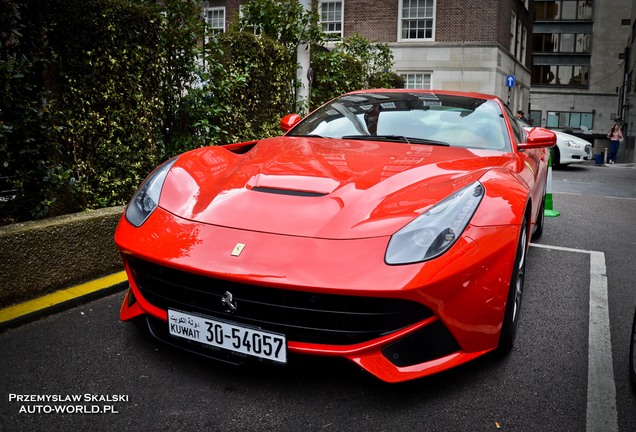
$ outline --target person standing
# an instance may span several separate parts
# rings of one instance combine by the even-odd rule
[[[529,122],[525,116],[524,112],[522,110],[518,110],[515,115],[516,118],[526,123],[527,124],[529,124]]]
[[[623,136],[622,131],[620,126],[617,122],[609,132],[607,136],[610,141],[610,152],[609,159],[608,163],[613,164],[615,163],[621,141],[623,140]]]

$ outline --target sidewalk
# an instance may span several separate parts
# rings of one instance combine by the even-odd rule
[[[636,168],[636,163],[617,163],[613,164],[605,164],[604,166],[615,168]]]
[[[125,290],[128,286],[125,270],[104,277],[49,294],[39,298],[5,308],[0,310],[0,332],[4,331],[71,308],[111,294]]]

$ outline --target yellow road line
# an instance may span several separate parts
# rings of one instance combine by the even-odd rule
[[[67,301],[111,287],[126,280],[126,272],[122,271],[117,273],[78,285],[29,301],[22,303],[0,310],[0,323],[7,322],[22,316],[63,303]]]

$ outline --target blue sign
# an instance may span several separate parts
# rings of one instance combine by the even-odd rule
[[[515,85],[515,76],[513,75],[507,75],[505,79],[506,83],[506,87],[514,87]]]

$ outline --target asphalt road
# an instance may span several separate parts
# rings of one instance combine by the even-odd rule
[[[122,292],[0,334],[0,431],[64,430],[283,431],[576,431],[594,430],[630,432],[636,431],[636,398],[629,388],[627,364],[629,331],[636,301],[636,220],[636,169],[587,165],[553,171],[554,206],[562,216],[547,219],[543,239],[530,249],[526,285],[517,345],[507,358],[484,357],[462,367],[429,378],[398,385],[383,384],[352,365],[338,361],[294,358],[287,367],[232,368],[174,351],[147,338],[132,325],[117,321]],[[603,336],[603,323],[590,323],[590,313],[604,308],[589,295],[606,281],[609,338]],[[605,266],[597,267],[602,257]]]

